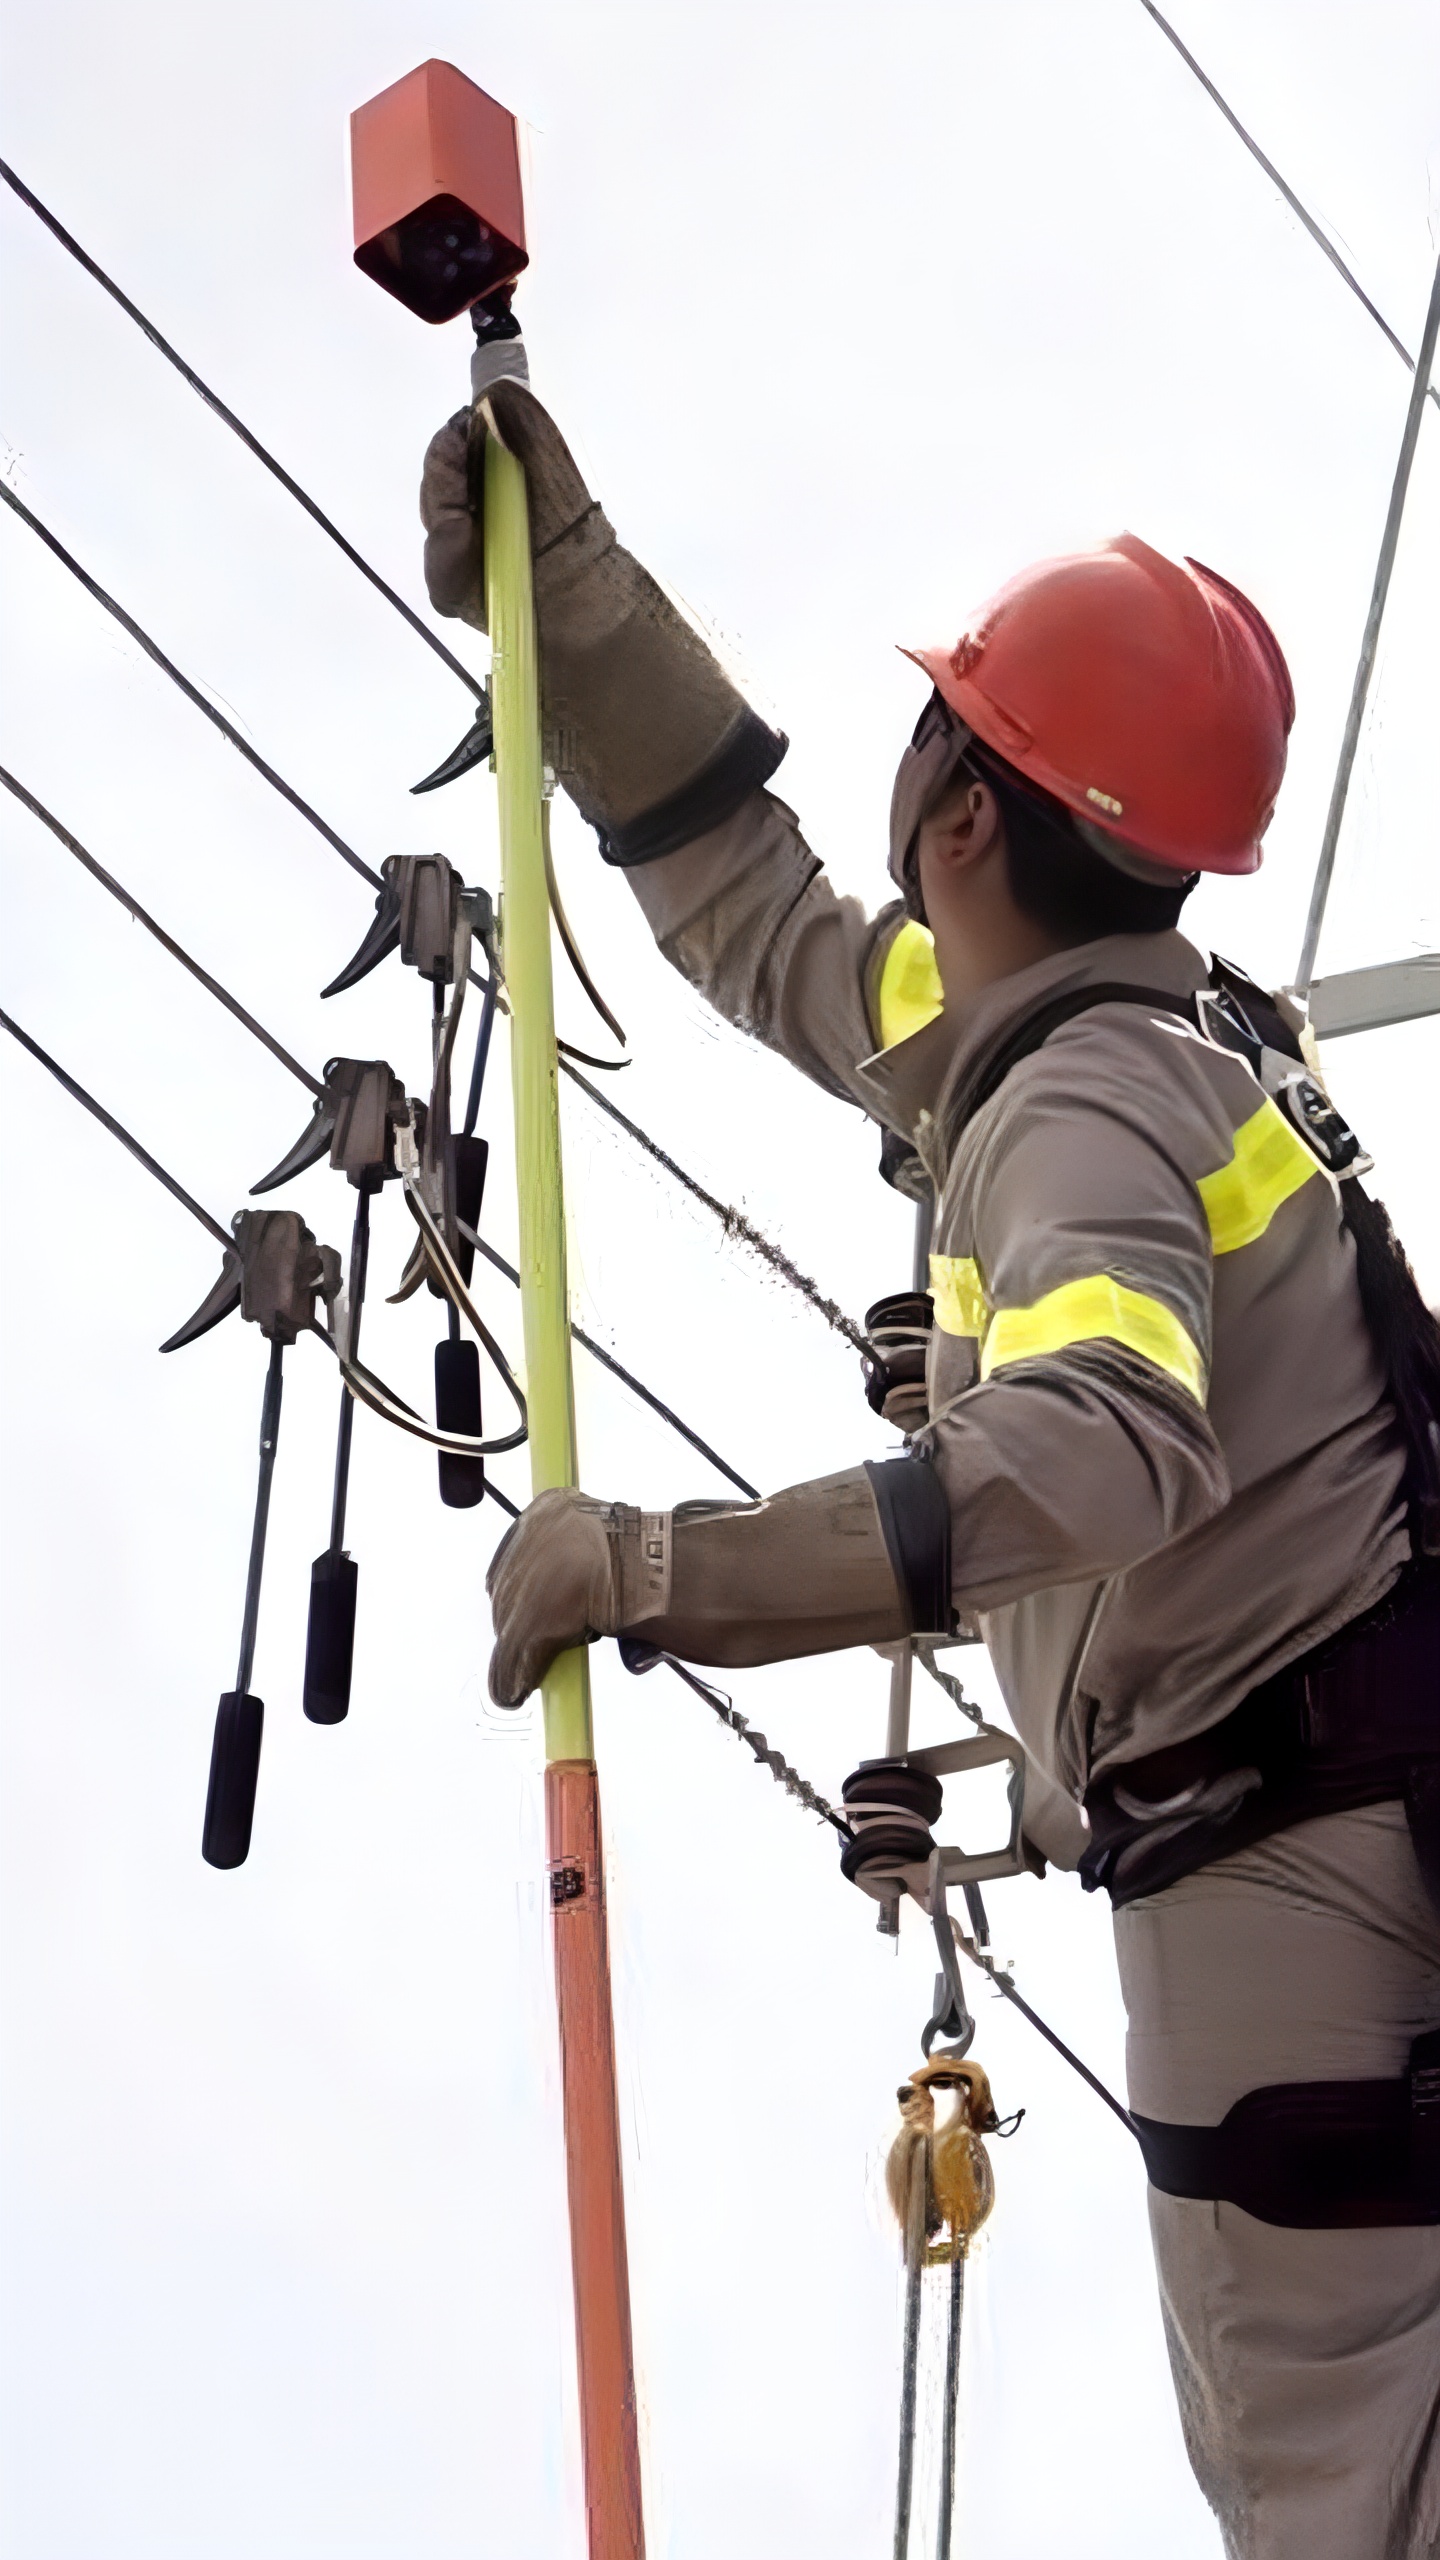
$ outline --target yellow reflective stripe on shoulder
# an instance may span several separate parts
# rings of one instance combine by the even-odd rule
[[[929,1281],[936,1325],[948,1334],[979,1339],[984,1333],[989,1311],[977,1264],[972,1258],[931,1254],[929,1261]]]
[[[927,927],[908,919],[899,929],[886,954],[879,986],[878,1003],[881,1048],[889,1049],[927,1026],[943,1010],[943,994],[935,961],[933,939]]]
[[[1234,1152],[1228,1164],[1200,1179],[1197,1186],[1209,1225],[1213,1250],[1216,1256],[1245,1247],[1264,1233],[1279,1207],[1321,1169],[1314,1154],[1291,1128],[1269,1097],[1235,1134]]]
[[[1202,1405],[1205,1399],[1203,1366],[1197,1346],[1176,1316],[1158,1300],[1124,1287],[1105,1273],[1064,1283],[1028,1308],[1002,1309],[995,1314],[984,1343],[980,1366],[982,1379],[1010,1362],[1053,1353],[1084,1341],[1102,1338],[1116,1341],[1174,1378]]]

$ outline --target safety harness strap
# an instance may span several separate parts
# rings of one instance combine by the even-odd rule
[[[1386,1800],[1403,1802],[1426,1884],[1440,1906],[1440,1570],[1431,1558],[1414,1558],[1376,1607],[1248,1694],[1232,1712],[1202,1734],[1120,1765],[1093,1782],[1084,1799],[1093,1838],[1079,1870],[1088,1891],[1104,1886],[1116,1907],[1162,1889],[1208,1863],[1307,1819]]]
[[[1216,2126],[1186,2126],[1133,2116],[1151,2184],[1169,2196],[1235,2204],[1261,2221],[1295,2230],[1409,2226],[1440,2223],[1440,2029],[1414,2039],[1406,2073],[1398,2079],[1280,2084],[1249,2091]]]

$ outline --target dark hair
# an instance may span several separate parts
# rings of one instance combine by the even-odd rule
[[[1152,885],[1123,872],[1085,842],[1065,804],[1022,778],[998,756],[975,743],[968,748],[966,759],[994,793],[1004,825],[1007,878],[1010,892],[1019,910],[1063,944],[1079,944],[1111,935],[1161,932],[1175,927],[1195,876],[1177,875],[1172,883]]]

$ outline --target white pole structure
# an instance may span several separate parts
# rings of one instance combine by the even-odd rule
[[[1308,996],[1335,863],[1336,854],[1393,568],[1426,394],[1430,383],[1440,325],[1440,264],[1438,260],[1425,327],[1412,381],[1400,451],[1371,596],[1293,991],[1302,999]]]

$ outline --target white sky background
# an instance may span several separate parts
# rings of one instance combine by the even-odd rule
[[[780,780],[840,882],[879,902],[890,777],[922,696],[894,641],[934,637],[1021,561],[1121,527],[1216,565],[1261,601],[1290,654],[1301,710],[1265,874],[1197,896],[1194,930],[1274,982],[1292,969],[1405,408],[1407,375],[1133,0],[945,6],[378,6],[256,0],[245,10],[58,0],[9,17],[5,155],[397,585],[421,600],[414,488],[427,435],[467,395],[468,324],[427,332],[352,269],[344,146],[347,111],[429,52],[449,56],[532,122],[532,266],[521,301],[534,371],[627,541],[730,638],[794,741]],[[219,1876],[197,1854],[215,1696],[233,1680],[265,1348],[236,1322],[163,1363],[154,1348],[210,1286],[216,1249],[25,1057],[3,1045],[10,1176],[0,1948],[3,1952],[3,2548],[17,2560],[548,2560],[583,2549],[535,1725],[487,1709],[483,1571],[501,1516],[441,1510],[431,1454],[359,1417],[350,1516],[362,1612],[351,1720],[319,1731],[298,1707],[309,1562],[326,1541],[336,1380],[314,1345],[290,1355],[257,1672],[269,1719],[251,1861]],[[631,1683],[608,1647],[595,1656],[651,2550],[681,2560],[888,2549],[898,2346],[896,2252],[875,2185],[934,1971],[922,1924],[885,1950],[820,1833],[666,1675]],[[367,858],[438,848],[494,886],[492,785],[406,797],[467,724],[464,694],[8,194],[8,334],[0,417],[11,483]],[[1218,2546],[1180,2450],[1148,2260],[1142,2176],[1122,2133],[1022,2023],[986,2000],[976,2049],[1025,2127],[996,2157],[1000,2199],[967,2329],[964,2543],[1019,2560],[1197,2560]],[[362,936],[371,899],[9,518],[3,754],[22,779],[305,1059],[384,1053],[423,1089],[428,991],[396,964],[324,1008],[316,993]],[[881,1451],[852,1358],[570,1092],[565,1098],[577,1312],[745,1472],[767,1487]],[[875,1133],[710,1019],[656,958],[627,893],[562,811],[556,849],[571,915],[636,1048],[622,1102],[854,1310],[908,1278],[910,1214],[877,1181]],[[306,1120],[306,1096],[7,801],[3,1001],[224,1220]],[[1414,346],[1435,254],[1437,45],[1422,0],[1176,0],[1184,33]],[[1440,941],[1433,778],[1440,421],[1428,415],[1321,966],[1387,958]],[[1106,1911],[1059,1878],[991,1889],[992,1921],[1027,1993],[1113,2082],[1124,2068]],[[1337,1047],[1330,1066],[1433,1294],[1440,1258],[1426,1024]],[[736,1699],[827,1791],[883,1737],[884,1666],[861,1655],[742,1678]],[[583,1478],[593,1490],[659,1503],[724,1485],[579,1354]],[[376,1218],[368,1353],[413,1398],[427,1394],[435,1303],[386,1309],[408,1224],[391,1193]],[[514,1234],[503,1039],[487,1101],[490,1233]],[[351,1198],[321,1170],[286,1196],[344,1246]],[[596,1028],[561,968],[561,1028],[588,1046]],[[486,1311],[518,1347],[514,1296],[484,1282]]]

